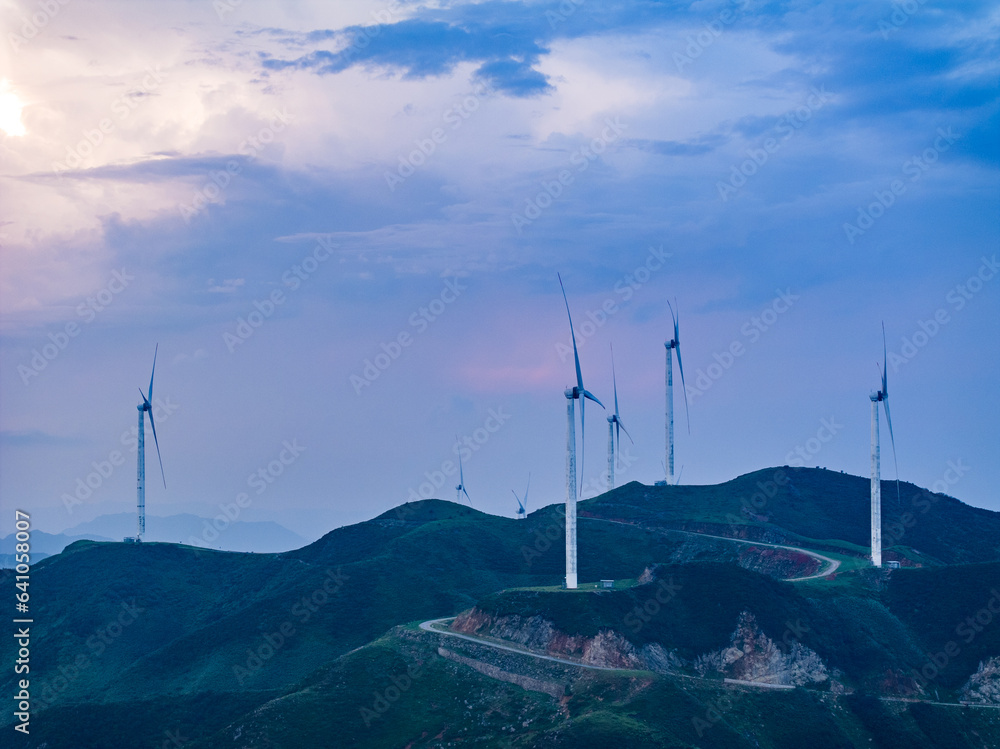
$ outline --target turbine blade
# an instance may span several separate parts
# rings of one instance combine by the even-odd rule
[[[561,275],[557,274],[564,298],[564,302],[566,307],[570,325],[573,347],[577,380],[577,385],[580,390],[583,390],[582,375],[573,325],[568,301],[563,283],[561,279]]]
[[[516,500],[519,506],[519,512],[524,512],[524,506],[514,490],[512,490],[512,494],[514,494]]]
[[[145,394],[141,389],[142,388],[138,388],[144,405],[150,406],[150,412],[151,410],[151,405]]]
[[[582,498],[582,488],[584,473],[585,443],[585,413],[586,391],[583,391],[579,398],[580,402],[581,420],[581,437],[580,466],[578,486],[578,496]]]
[[[675,330],[675,336],[677,329],[677,318],[674,311],[673,306],[670,304],[669,299],[665,301],[667,301],[668,307],[670,311],[672,320],[674,324]]]
[[[526,510],[528,499],[528,492],[530,488],[530,481],[531,475],[529,471],[528,483],[527,484],[525,493],[524,498],[524,506]]]
[[[679,304],[676,316],[672,308],[671,308],[674,324],[674,339],[679,348]],[[675,306],[677,303],[675,297]]]
[[[883,340],[883,364],[881,373],[882,375],[882,388],[883,398],[888,398],[887,385],[887,353],[885,333],[884,320],[882,324]]]
[[[156,360],[158,349],[158,344],[157,342],[154,352],[154,360],[152,369],[148,395],[147,402],[152,402],[153,379],[155,375],[155,368]]]
[[[464,493],[469,502],[470,506],[473,504],[469,495],[463,484],[462,489],[463,495]]]
[[[165,476],[163,471],[162,460],[158,446],[158,441],[155,428],[155,423],[151,407],[149,410],[149,419],[152,429],[154,437],[154,443],[156,447],[159,463],[161,470],[161,476],[163,483],[165,489]]]
[[[883,397],[883,401],[882,401],[886,416],[886,421],[890,435],[890,439],[893,453],[895,474],[896,474],[897,498],[898,502],[900,501],[898,468],[891,418],[887,398]]]
[[[461,454],[461,449],[459,449],[458,453],[460,468],[460,486],[464,486],[464,479],[462,463]],[[457,435],[456,436],[456,445],[460,445]]]
[[[609,344],[611,347],[611,353],[612,367],[613,379],[614,401],[614,413],[617,418],[619,412],[619,408],[617,392],[615,371],[614,362],[613,349],[613,345]]]
[[[684,466],[682,465],[675,480],[674,485],[679,485],[679,483],[681,476],[682,475]]]
[[[582,390],[581,407],[581,414],[582,412],[582,404],[583,398],[588,398],[593,401],[599,405],[603,408],[605,408],[601,402],[591,393],[585,390]]]
[[[624,431],[634,446],[634,441],[631,437],[624,425],[619,419],[616,423],[616,427],[620,427],[621,431]],[[620,443],[620,436],[619,441]]]
[[[681,356],[679,344],[676,348],[677,352],[678,365],[682,384],[682,389],[684,393],[685,410],[688,433],[690,434],[690,425],[689,412],[688,399]]]

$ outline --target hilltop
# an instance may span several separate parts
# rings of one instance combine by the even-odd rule
[[[38,729],[26,747],[70,737],[81,746],[98,746],[109,725],[132,731],[141,715],[151,744],[166,731],[181,726],[193,743],[248,720],[266,705],[321,699],[327,674],[339,674],[335,692],[349,702],[370,691],[358,668],[374,679],[380,672],[365,659],[398,658],[401,634],[378,640],[399,625],[476,611],[493,616],[541,617],[568,636],[590,637],[595,628],[615,630],[639,649],[656,642],[686,663],[727,643],[745,609],[771,638],[781,641],[785,617],[807,618],[814,633],[801,639],[849,689],[878,691],[886,670],[897,675],[920,665],[920,654],[934,651],[990,585],[998,585],[1000,514],[972,508],[954,499],[905,486],[903,501],[928,503],[893,548],[912,570],[900,570],[885,578],[865,572],[867,481],[813,469],[770,469],[710,487],[647,487],[633,483],[580,504],[580,579],[616,579],[624,588],[611,597],[558,591],[563,575],[563,520],[559,504],[542,508],[523,520],[500,518],[439,499],[406,504],[366,522],[334,530],[303,548],[279,554],[228,553],[175,544],[77,542],[33,567],[33,691]],[[665,574],[687,581],[675,600],[686,601],[687,615],[646,625],[636,636],[615,612],[646,590],[636,578]],[[953,695],[983,657],[1000,653],[995,632],[986,629],[935,679],[935,686]],[[779,579],[823,574],[816,549],[842,562],[834,578],[788,583]],[[583,726],[617,725],[630,708],[621,708],[583,722]],[[705,537],[694,530],[797,547],[800,551]],[[463,666],[460,681],[491,695],[495,690]],[[777,487],[762,506],[753,506],[753,493],[772,479]],[[3,652],[3,688],[12,690],[10,656]],[[547,695],[538,709],[553,715],[563,710]],[[455,664],[442,664],[441,679],[455,676]],[[906,516],[886,511],[887,524]],[[787,471],[787,482],[774,480],[777,471]],[[620,705],[632,704],[630,687]]]

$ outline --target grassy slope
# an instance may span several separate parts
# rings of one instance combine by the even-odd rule
[[[316,746],[371,747],[406,746],[411,748],[462,744],[493,747],[701,747],[705,749],[780,749],[808,746],[812,749],[839,749],[852,746],[982,749],[1000,736],[1000,711],[979,711],[884,702],[861,696],[845,698],[811,691],[782,692],[749,690],[641,674],[578,671],[556,665],[540,666],[552,681],[564,684],[567,697],[560,700],[483,676],[469,668],[437,656],[434,638],[416,640],[399,631],[339,660],[281,699],[275,700],[196,745],[197,749],[230,749],[247,746],[288,747]],[[407,667],[419,664],[418,676],[397,696],[391,689],[393,676],[403,685]],[[381,711],[373,718],[377,697],[388,694],[393,699],[379,704]]]
[[[602,629],[617,630],[637,646],[657,641],[686,659],[727,646],[741,610],[752,611],[765,633],[778,643],[793,636],[818,653],[830,667],[842,670],[849,685],[876,691],[890,674],[905,675],[926,665],[928,652],[939,652],[951,639],[959,642],[961,651],[932,683],[945,693],[960,687],[983,659],[1000,652],[1000,616],[995,626],[985,626],[969,643],[955,634],[956,626],[985,606],[994,588],[1000,589],[1000,563],[893,572],[885,591],[860,586],[849,596],[836,588],[824,595],[815,589],[804,595],[796,584],[777,581],[730,565],[695,563],[662,567],[656,574],[676,591],[670,601],[644,609],[653,615],[637,616],[660,589],[667,594],[658,581],[624,590],[579,594],[566,592],[510,591],[486,596],[478,607],[493,616],[543,616],[566,634],[592,636]]]
[[[35,614],[33,676],[36,697],[56,696],[57,704],[144,699],[155,695],[281,688],[302,678],[320,664],[368,642],[399,622],[458,613],[482,596],[507,586],[558,585],[563,573],[561,518],[552,507],[521,521],[493,517],[446,502],[430,501],[411,507],[401,522],[392,514],[355,526],[336,530],[314,544],[292,553],[276,555],[227,553],[165,544],[134,545],[80,542],[33,567],[32,592]],[[654,560],[668,558],[678,544],[690,542],[620,525],[583,530],[579,536],[589,551],[581,557],[583,575],[633,577]],[[267,653],[266,638],[284,625],[295,628],[276,654],[253,671],[252,651]],[[341,574],[344,585],[311,612],[300,605],[303,597],[312,598],[331,574]],[[96,639],[123,611],[122,604],[138,607],[139,615],[106,644]],[[0,654],[4,689],[12,688],[11,650]],[[68,687],[56,681],[62,667],[71,671]],[[235,665],[248,669],[242,684],[234,672]]]
[[[183,715],[202,695],[218,694],[219,721],[244,711],[243,695],[286,690],[320,665],[370,641],[396,623],[457,613],[484,596],[506,587],[559,584],[563,574],[562,520],[555,507],[545,508],[521,522],[492,517],[444,501],[409,504],[371,521],[334,531],[301,550],[280,555],[231,554],[163,544],[124,545],[81,542],[33,567],[33,692],[37,701],[62,673],[71,677],[44,721],[55,730],[75,723],[87,709],[115,724],[116,710]],[[759,479],[753,475],[716,487],[641,487],[634,483],[582,505],[612,517],[629,513],[682,524],[686,516],[700,522],[725,518]],[[580,523],[581,579],[634,578],[645,566],[670,558],[689,537],[608,524]],[[832,472],[792,471],[795,489],[804,496],[829,481],[829,488],[812,499],[830,519],[830,528],[809,526],[804,509],[781,509],[782,493],[768,500],[774,524],[782,511],[790,533],[840,538],[846,547],[865,538],[835,507],[842,502],[860,503],[861,517],[868,517],[861,484],[846,492]],[[923,528],[952,522],[950,553],[927,542],[925,550],[940,559],[989,557],[1000,535],[992,530],[998,516],[941,497],[908,533],[916,539]],[[716,639],[731,630],[731,598],[741,592],[692,583],[685,591],[702,596],[705,625]],[[247,649],[260,650],[267,635],[287,621],[297,631],[241,685],[232,667],[247,664]],[[342,588],[303,622],[292,607],[320,588],[329,571],[347,576]],[[121,615],[123,603],[137,605],[143,612],[98,653],[94,636]],[[963,649],[962,669],[995,644],[985,633]],[[910,625],[924,620],[905,615],[907,595],[882,603]],[[0,654],[1,689],[11,690],[10,649]],[[920,632],[921,647],[931,649],[946,627]],[[719,547],[697,546],[689,556],[713,558]],[[878,656],[877,637],[851,644]],[[848,598],[856,598],[863,586],[834,583]],[[825,582],[799,584],[803,597],[811,597]],[[142,706],[154,696],[162,701],[163,713]],[[950,595],[951,582],[943,581],[940,595]],[[953,629],[957,621],[950,613],[942,619]],[[837,630],[841,623],[823,621],[822,627]],[[88,660],[82,668],[73,669],[80,655]],[[845,486],[864,481],[844,476]],[[933,608],[933,596],[920,605]]]
[[[870,482],[863,478],[824,469],[785,468],[757,471],[718,485],[649,487],[633,482],[583,504],[580,510],[600,517],[626,519],[679,528],[707,522],[727,527],[732,536],[746,530],[742,526],[782,531],[805,539],[838,540],[865,554],[869,541]],[[901,481],[899,502],[896,498],[896,482],[882,482],[884,545],[888,548],[896,542],[948,564],[1000,560],[1000,513],[968,506],[946,495],[936,494]],[[766,521],[753,519],[744,512],[745,508]]]

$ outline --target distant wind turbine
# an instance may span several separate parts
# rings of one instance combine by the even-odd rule
[[[461,497],[464,493],[470,505],[473,505],[464,484],[464,474],[461,457],[461,450],[459,450],[459,456],[460,478],[459,484],[455,487],[457,495],[457,502],[461,503]],[[458,442],[457,434],[456,436],[456,442]]]
[[[592,400],[603,408],[603,404],[591,393],[584,388],[575,335],[569,306],[561,276],[557,274],[564,298],[570,325],[573,347],[577,385],[571,388],[567,388],[564,392],[567,402],[568,433],[567,437],[566,507],[566,589],[577,589],[577,577],[576,512],[577,490],[575,420],[575,401],[580,400],[581,422],[581,475],[583,471],[583,455],[585,447],[585,421],[584,416],[586,399]]]
[[[137,535],[133,538],[125,538],[127,542],[141,542],[145,529],[145,462],[144,439],[144,414],[149,411],[149,418],[152,429],[164,487],[165,489],[165,479],[155,426],[152,403],[153,393],[153,382],[155,374],[155,366],[158,349],[158,343],[154,350],[154,359],[148,393],[144,395],[140,387],[140,394],[142,401],[138,406],[137,485]]]
[[[530,479],[531,475],[529,471],[528,482],[524,495],[523,500],[517,496],[516,492],[513,489],[512,491],[518,504],[517,519],[526,519],[526,511],[528,500],[528,492],[530,488]]]
[[[883,405],[890,436],[896,473],[897,501],[899,501],[898,464],[896,460],[896,454],[888,400],[887,373],[887,351],[885,339],[884,322],[882,326],[883,338],[883,363],[880,369],[882,389],[870,395],[871,405],[871,559],[874,567],[882,567],[882,561],[880,450],[878,405],[880,401]]]
[[[611,350],[614,396],[614,413],[607,417],[609,425],[608,442],[608,490],[614,489],[615,483],[614,477],[617,453],[620,449],[620,432],[624,431],[634,445],[634,442],[620,419],[614,366],[613,345]]]
[[[666,462],[666,480],[668,484],[674,483],[674,423],[672,357],[672,351],[676,348],[679,369],[684,397],[688,433],[690,434],[690,425],[688,403],[679,342],[679,319],[674,309],[667,300],[673,322],[674,336],[670,341],[665,342],[666,356],[666,448],[667,455]]]

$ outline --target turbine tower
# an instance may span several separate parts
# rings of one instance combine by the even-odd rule
[[[518,504],[517,519],[526,519],[526,510],[528,498],[528,492],[530,488],[530,473],[529,471],[528,483],[525,491],[523,500],[517,496],[516,492],[513,489],[512,491]]]
[[[688,431],[690,435],[690,427],[688,403],[679,343],[679,326],[678,317],[668,299],[667,303],[670,310],[674,329],[674,337],[669,341],[665,342],[666,354],[666,448],[666,484],[674,484],[674,428],[672,352],[676,348],[681,381],[684,394],[685,409]]]
[[[608,443],[608,490],[614,489],[615,483],[614,477],[617,451],[620,447],[620,432],[624,431],[634,445],[634,442],[621,421],[619,413],[613,353],[613,345],[611,351],[614,394],[614,413],[606,418],[609,424]]]
[[[143,394],[140,387],[140,395],[143,401],[137,405],[138,413],[137,473],[137,535],[133,538],[124,539],[130,542],[141,542],[145,529],[145,462],[144,439],[144,414],[149,411],[149,418],[152,429],[164,487],[165,489],[165,480],[155,427],[151,402],[153,397],[153,381],[155,374],[155,366],[158,349],[158,343],[154,350],[154,359],[148,394]]]
[[[464,474],[461,457],[461,448],[458,453],[459,457],[460,477],[459,484],[455,487],[457,496],[456,499],[460,504],[462,495],[464,493],[469,502],[470,506],[472,505],[471,499],[466,490],[464,483]],[[456,443],[458,443],[458,439],[456,434]]]
[[[569,319],[574,355],[577,386],[565,389],[564,394],[567,400],[567,459],[566,482],[566,589],[577,589],[577,553],[576,512],[577,490],[575,421],[575,402],[580,399],[581,423],[581,475],[583,471],[583,453],[585,446],[585,421],[584,416],[586,399],[592,400],[603,408],[603,404],[592,394],[584,388],[577,347],[569,306],[561,276],[557,275],[563,295]]]
[[[899,500],[898,469],[888,401],[887,374],[887,353],[885,339],[884,322],[883,325],[883,364],[880,370],[882,389],[870,395],[871,405],[871,560],[874,567],[878,568],[882,566],[881,499],[879,418],[878,405],[880,401],[884,408],[891,441],[896,472],[897,500]]]

